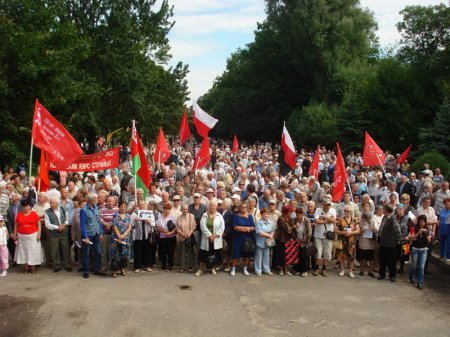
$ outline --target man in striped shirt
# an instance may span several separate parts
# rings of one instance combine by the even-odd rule
[[[109,255],[109,247],[111,239],[112,224],[113,216],[114,214],[119,212],[119,208],[117,206],[117,197],[113,196],[109,196],[106,201],[106,205],[100,209],[100,221],[103,227],[104,232],[103,236],[102,245],[102,270],[103,272],[108,269]]]

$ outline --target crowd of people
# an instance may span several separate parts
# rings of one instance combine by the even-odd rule
[[[432,247],[439,245],[441,258],[450,262],[450,199],[449,182],[444,179],[439,169],[425,165],[420,172],[410,172],[409,164],[396,165],[395,156],[387,153],[384,167],[363,167],[362,155],[351,153],[346,157],[348,185],[341,201],[332,201],[333,174],[336,160],[335,152],[325,148],[313,153],[302,150],[298,152],[296,168],[284,176],[280,173],[279,148],[266,144],[243,146],[233,155],[226,143],[212,141],[211,161],[206,167],[195,171],[192,166],[197,148],[192,141],[185,146],[173,145],[171,158],[166,165],[151,163],[153,147],[145,148],[153,173],[148,192],[136,187],[128,148],[122,148],[120,167],[103,171],[78,173],[50,172],[51,181],[47,191],[39,191],[34,177],[27,176],[24,167],[6,169],[0,176],[0,268],[2,277],[6,276],[10,264],[24,265],[23,273],[35,274],[38,266],[45,265],[56,273],[63,269],[70,273],[74,267],[87,279],[91,275],[119,277],[130,272],[151,272],[156,268],[166,272],[193,273],[196,277],[208,272],[215,275],[222,270],[234,276],[239,269],[247,277],[252,270],[257,276],[272,275],[328,276],[334,268],[339,276],[389,278],[393,283],[409,264],[409,280],[422,290]],[[314,156],[320,156],[318,178],[308,174]]]

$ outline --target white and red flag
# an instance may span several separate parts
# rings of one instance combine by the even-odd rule
[[[208,134],[211,129],[215,126],[218,121],[219,120],[211,116],[199,107],[199,105],[195,102],[193,105],[193,122],[199,135],[204,138],[208,138]]]
[[[289,134],[287,129],[284,124],[281,140],[281,147],[283,151],[284,161],[291,169],[294,169],[296,165],[296,153],[294,145],[290,135]]]

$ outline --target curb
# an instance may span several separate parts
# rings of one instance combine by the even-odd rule
[[[444,260],[440,259],[440,257],[438,254],[432,253],[431,256],[430,262],[431,262],[443,271],[450,274],[450,263],[448,263]]]

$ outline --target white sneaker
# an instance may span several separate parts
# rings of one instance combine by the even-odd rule
[[[301,274],[301,277],[307,277],[308,273],[307,275],[307,272],[305,272]]]
[[[280,276],[284,276],[284,275],[283,271],[280,271],[279,274]]]
[[[343,276],[345,275],[345,271],[342,270],[341,273],[340,271],[338,275],[342,277]]]
[[[225,272],[229,272],[231,269],[232,268],[228,267],[224,269]]]
[[[263,275],[260,273],[256,273],[257,276],[260,277]]]
[[[243,270],[243,274],[247,276],[249,276],[250,275],[247,269],[248,268],[244,268]]]
[[[199,270],[193,275],[198,276],[199,276],[203,275],[203,271]]]
[[[136,273],[138,273],[142,270],[140,269],[135,269],[134,272]]]
[[[275,275],[270,271],[266,273],[264,273],[270,276],[271,276]]]
[[[350,278],[354,278],[355,277],[353,273],[354,272],[349,272],[349,276]]]
[[[291,272],[287,271],[285,274],[289,276],[292,276],[293,274]]]
[[[8,271],[4,270],[3,271],[0,275],[0,277],[6,277],[7,276],[7,272]]]
[[[231,268],[230,271],[230,276],[235,276],[235,268]]]
[[[212,268],[211,273],[213,274],[211,275],[216,275],[217,273],[215,269],[216,268]]]

